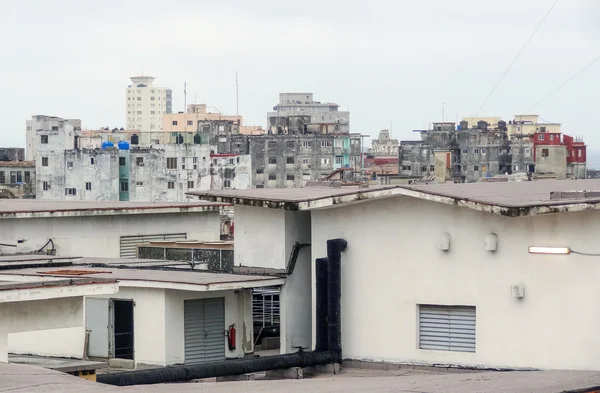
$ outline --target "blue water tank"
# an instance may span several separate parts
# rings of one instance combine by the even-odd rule
[[[128,142],[124,141],[120,141],[118,144],[118,149],[121,150],[129,150],[130,148],[130,144]]]
[[[102,149],[106,149],[114,147],[114,144],[113,143],[109,141],[106,141],[102,143]]]

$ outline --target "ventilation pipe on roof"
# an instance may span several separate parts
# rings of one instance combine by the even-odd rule
[[[110,374],[102,374],[97,376],[97,382],[119,386],[129,386],[133,385],[167,383],[224,376],[236,375],[297,367],[305,367],[335,363],[342,361],[341,328],[341,253],[347,249],[347,242],[343,239],[333,239],[327,241],[327,252],[328,258],[321,258],[316,260],[317,279],[316,284],[316,312],[317,338],[315,352],[304,352],[301,348],[297,353],[257,358],[232,360],[205,364],[172,366],[159,369],[142,370]]]

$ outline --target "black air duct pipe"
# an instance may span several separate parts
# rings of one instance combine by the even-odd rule
[[[327,288],[328,294],[328,310],[327,314],[328,322],[328,350],[334,352],[338,358],[342,359],[341,318],[341,253],[347,249],[347,241],[343,239],[333,239],[327,241],[328,271],[328,284]]]
[[[153,369],[107,374],[99,374],[96,382],[118,386],[127,386],[149,384],[168,383],[198,379],[244,374],[272,370],[285,369],[295,367],[305,367],[330,364],[341,361],[335,353],[329,351],[323,352],[299,352],[291,354],[256,358],[231,360],[227,361],[194,365],[184,365]]]
[[[328,303],[328,266],[329,260],[326,258],[318,258],[315,262],[315,274],[316,278],[315,287],[316,302],[315,300],[316,310],[316,340],[315,351],[326,351],[328,348],[328,327],[327,323]]]

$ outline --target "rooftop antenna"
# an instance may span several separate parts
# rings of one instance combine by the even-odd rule
[[[442,121],[445,122],[445,105],[443,101],[442,104]]]
[[[141,76],[144,76],[144,67],[143,63],[141,67],[142,69]]]
[[[236,115],[239,116],[239,92],[238,77],[238,73],[236,70]]]
[[[188,112],[187,111],[187,83],[188,82],[184,81],[184,113]]]

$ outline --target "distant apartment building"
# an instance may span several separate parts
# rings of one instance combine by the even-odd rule
[[[397,156],[399,141],[390,137],[390,131],[386,129],[380,131],[378,138],[372,140],[370,154],[375,157],[378,156]]]
[[[331,103],[314,101],[313,93],[280,93],[279,102],[267,116],[268,131],[272,134],[318,133],[323,134],[349,133],[349,111],[339,111],[339,105],[335,103]]]
[[[170,144],[144,148],[132,149],[128,142],[120,142],[117,146],[105,141],[102,149],[73,149],[48,154],[45,161],[46,166],[36,163],[40,174],[37,180],[38,199],[50,199],[110,201],[170,201],[174,202],[187,200],[186,193],[192,191],[231,188],[235,189],[251,187],[250,162],[249,156],[230,155],[217,155],[211,154],[209,145],[179,144]]]
[[[242,125],[242,116],[234,115],[224,115],[215,107],[208,106],[205,104],[192,104],[187,106],[187,110],[186,113],[181,112],[177,113],[168,114],[163,117],[163,125],[162,130],[166,132],[196,132],[199,128],[199,123],[209,121],[226,121],[234,123],[239,127]],[[212,108],[214,110],[208,110]]]
[[[131,77],[131,84],[127,86],[126,93],[126,119],[127,129],[136,129],[144,131],[160,131],[163,127],[163,116],[172,113],[172,89],[160,87],[153,85],[155,77],[145,76],[138,76],[136,77]]]
[[[36,189],[35,186],[35,164],[31,161],[4,161],[0,159],[0,199],[29,198],[35,198]]]
[[[54,116],[38,115],[34,115],[31,119],[26,121],[26,145],[25,160],[32,161],[36,158],[34,156],[40,144],[44,144],[47,139],[41,138],[43,139],[38,138],[38,135],[59,135],[57,134],[74,136],[76,131],[81,130],[81,120],[77,119],[66,119]]]
[[[529,127],[534,123],[527,123],[526,134],[518,125],[517,120],[507,122],[493,118],[496,122],[496,127],[491,128],[486,120],[478,118],[474,125],[463,119],[458,127],[455,123],[433,123],[430,130],[417,130],[421,135],[421,141],[401,141],[399,151],[399,172],[400,176],[434,178],[440,183],[451,180],[472,182],[484,178],[505,174],[522,173],[554,175],[559,179],[572,178],[585,178],[586,147],[582,140],[563,135],[559,132],[550,132],[545,126]],[[522,132],[509,135],[509,127]],[[551,130],[561,130],[559,124]]]

